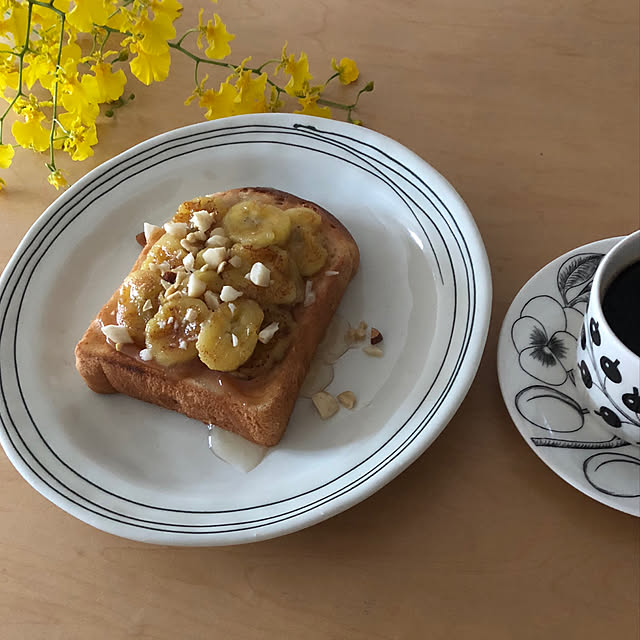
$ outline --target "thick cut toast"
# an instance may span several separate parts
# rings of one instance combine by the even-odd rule
[[[317,205],[287,193],[267,188],[233,189],[183,203],[178,211],[177,219],[187,219],[190,212],[204,210],[213,212],[243,200],[256,200],[276,206],[283,211],[295,207],[307,207],[320,214],[322,221],[319,229],[328,255],[320,271],[307,279],[305,302],[298,302],[288,308],[295,321],[287,328],[290,334],[287,348],[280,360],[265,366],[250,360],[236,371],[222,372],[211,370],[198,359],[165,367],[154,360],[140,358],[141,346],[132,344],[115,345],[104,337],[102,326],[116,323],[116,310],[120,288],[116,291],[91,324],[75,349],[76,367],[88,386],[99,394],[119,392],[178,412],[207,424],[211,423],[238,434],[255,443],[268,446],[277,444],[284,432],[312,358],[348,285],[359,265],[358,247],[347,229],[331,214]],[[132,273],[142,266],[151,248],[164,232],[158,228],[149,238],[132,269]]]

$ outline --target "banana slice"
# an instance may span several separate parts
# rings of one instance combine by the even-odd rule
[[[148,270],[138,270],[130,274],[124,281],[119,290],[116,315],[117,324],[127,327],[130,335],[136,344],[145,345],[145,325],[154,315],[159,308],[158,297],[163,290],[160,276],[157,272]]]
[[[200,300],[187,297],[180,297],[169,301],[162,305],[158,311],[149,321],[146,326],[145,333],[146,347],[150,350],[154,360],[163,366],[168,366],[193,360],[197,357],[197,351],[196,344],[201,326],[209,317],[211,313],[205,304]]]
[[[221,274],[223,284],[229,285],[242,292],[262,305],[277,304],[287,305],[299,302],[304,298],[304,283],[295,263],[286,251],[276,246],[272,246],[261,248],[247,247],[240,245],[233,245],[231,254],[240,258],[241,264],[237,267],[228,266]],[[258,287],[245,277],[250,271],[253,265],[260,261],[270,272],[270,281],[267,287]]]
[[[300,226],[296,226],[292,231],[288,247],[289,252],[296,264],[300,273],[304,277],[310,277],[317,273],[323,266],[327,259],[328,253],[323,244],[320,236],[312,231],[307,227]]]
[[[235,242],[254,248],[261,248],[273,245],[284,245],[288,240],[291,228],[290,218],[280,209],[272,205],[249,200],[240,202],[231,207],[224,217],[223,224],[228,236]]]
[[[239,299],[234,302],[232,307],[228,304],[223,304],[203,323],[196,344],[198,354],[202,362],[212,370],[221,371],[234,371],[248,360],[254,351],[258,340],[258,332],[263,320],[264,314],[260,307],[255,301],[247,299]]]
[[[264,306],[264,317],[261,329],[275,322],[278,322],[278,330],[267,344],[258,342],[250,358],[243,366],[238,369],[238,373],[243,377],[252,378],[268,370],[284,358],[291,343],[294,329],[296,323],[288,310],[274,305]]]
[[[322,218],[320,214],[313,210],[307,207],[294,207],[283,211],[290,219],[292,228],[298,226],[314,231],[318,229],[322,222]]]
[[[170,270],[182,265],[183,259],[187,253],[182,247],[178,238],[167,233],[165,233],[151,248],[142,265],[141,269],[150,269],[151,264],[158,264],[167,263]]]

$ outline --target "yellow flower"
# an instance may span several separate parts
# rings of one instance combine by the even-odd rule
[[[68,136],[62,140],[62,148],[71,156],[72,160],[77,161],[83,160],[93,155],[93,151],[92,146],[98,142],[95,124],[86,125],[80,117],[76,114],[67,112],[60,115],[58,119]]]
[[[277,112],[283,105],[282,99],[281,101],[278,95],[280,95],[275,86],[271,86],[269,102],[267,106],[267,110],[271,112]]]
[[[210,89],[204,92],[199,100],[199,106],[207,109],[204,117],[209,120],[229,116],[235,114],[237,93],[236,89],[227,81],[222,82],[218,91]]]
[[[168,41],[175,37],[176,33],[171,20],[167,15],[161,14],[157,14],[152,21],[143,15],[138,22],[133,28],[135,33],[144,35],[140,43],[140,47],[146,54],[153,55],[161,55],[169,50]]]
[[[146,85],[150,84],[154,81],[162,81],[166,79],[169,72],[171,61],[171,56],[168,50],[161,54],[157,55],[151,55],[147,53],[136,43],[132,43],[130,46],[132,52],[137,54],[135,58],[130,61],[130,67],[133,75]]]
[[[75,27],[78,31],[90,33],[94,24],[104,26],[113,10],[112,5],[104,0],[74,0],[74,8],[67,14],[67,20],[71,26]]]
[[[183,6],[176,0],[152,0],[149,5],[155,15],[164,14],[172,21],[176,20],[182,12]]]
[[[223,23],[218,14],[214,14],[214,23],[210,19],[205,26],[202,19],[204,9],[200,9],[198,23],[199,34],[198,32],[197,43],[198,48],[202,49],[203,45],[202,41],[203,37],[206,39],[208,46],[204,52],[209,58],[221,60],[231,53],[231,49],[228,43],[234,39],[235,35],[227,32],[226,25]]]
[[[264,94],[267,81],[267,74],[263,73],[255,79],[251,71],[241,71],[235,85],[238,94],[235,100],[236,106],[235,114],[259,113],[266,111],[266,102]]]
[[[38,80],[46,88],[50,87],[54,81],[54,75],[56,67],[56,58],[53,57],[48,47],[43,46],[40,52],[36,54],[29,54],[25,56],[25,61],[26,65],[23,71],[23,79],[30,90]]]
[[[53,186],[58,190],[63,187],[67,186],[67,182],[59,169],[55,171],[50,173],[47,179],[49,183]]]
[[[310,81],[313,77],[309,72],[309,67],[306,53],[301,52],[299,59],[296,62],[294,54],[287,55],[286,46],[286,42],[282,51],[281,61],[276,70],[282,68],[285,72],[291,76],[284,88],[289,95],[295,96],[299,96],[305,93]]]
[[[299,103],[303,108],[294,112],[297,113],[322,117],[327,118],[331,118],[331,111],[329,107],[317,106],[318,95],[314,96],[308,94],[298,99]]]
[[[13,61],[13,56],[8,56],[4,57],[0,56],[0,97],[4,90],[8,87],[12,89],[17,89],[18,76],[19,77],[17,64]]]
[[[16,143],[23,148],[29,148],[38,151],[45,151],[49,146],[50,131],[43,128],[41,122],[44,118],[44,114],[37,112],[37,115],[28,115],[25,121],[16,120],[13,124],[11,130]]]
[[[12,35],[15,46],[23,46],[26,34],[28,15],[28,3],[20,4],[16,2],[10,2],[8,9],[10,13],[6,19],[0,21],[0,38],[7,35]],[[4,15],[7,9],[0,11],[0,18]]]
[[[0,169],[6,169],[10,166],[15,152],[13,146],[9,144],[0,144]]]
[[[66,110],[79,116],[86,124],[90,124],[94,123],[99,114],[99,110],[97,93],[98,91],[97,84],[94,77],[84,74],[79,81],[77,72],[70,73],[65,73],[63,78],[60,83],[60,88],[62,92],[61,103]]]
[[[354,60],[345,57],[341,59],[339,63],[336,63],[336,59],[332,58],[331,64],[333,69],[339,74],[339,79],[341,83],[347,85],[357,80],[359,76],[359,70]]]
[[[184,104],[187,106],[191,104],[196,98],[200,98],[205,92],[204,86],[209,77],[208,73],[196,87],[190,96],[185,100]]]
[[[111,64],[104,62],[99,62],[90,67],[96,77],[84,76],[82,80],[86,77],[95,81],[95,89],[93,89],[93,95],[99,103],[111,102],[117,100],[122,96],[127,79],[124,71],[120,69],[114,73]]]

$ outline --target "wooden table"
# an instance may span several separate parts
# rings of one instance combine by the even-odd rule
[[[278,54],[283,41],[308,52],[313,70],[333,56],[356,58],[364,79],[375,79],[376,91],[364,98],[360,114],[367,125],[404,143],[445,174],[467,201],[483,236],[493,271],[495,292],[493,318],[484,357],[476,381],[458,413],[432,447],[403,474],[365,502],[317,526],[280,539],[232,548],[188,549],[164,548],[129,542],[91,528],[61,511],[29,487],[2,454],[0,458],[0,636],[5,640],[90,638],[360,639],[439,638],[609,638],[637,640],[640,629],[640,527],[638,520],[597,503],[562,481],[533,454],[508,417],[496,381],[496,344],[501,321],[514,295],[531,275],[556,256],[590,241],[628,233],[639,227],[638,4],[627,0],[485,0],[396,0],[240,0],[216,6],[237,36],[235,51],[261,60]],[[100,126],[101,141],[92,160],[69,167],[71,179],[142,139],[201,119],[200,110],[181,104],[191,90],[191,65],[175,57],[171,80],[149,88],[135,85],[136,103]],[[11,187],[0,195],[0,266],[4,266],[25,232],[57,194],[46,184],[41,159],[22,153],[3,175]],[[183,24],[194,23],[200,3],[188,0]]]

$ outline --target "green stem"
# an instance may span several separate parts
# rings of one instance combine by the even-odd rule
[[[54,85],[52,116],[52,120],[49,145],[50,151],[50,166],[55,172],[54,141],[57,123],[58,90],[59,84],[59,80],[58,71],[60,67],[62,47],[63,47],[65,19],[65,15],[63,12],[60,18],[60,37],[56,65],[56,75]]]
[[[278,57],[277,59],[270,59],[266,61],[261,65],[255,69],[255,73],[261,73],[266,66],[273,63],[277,63],[281,61]]]
[[[182,43],[187,36],[192,33],[198,32],[200,28],[191,28],[186,31],[180,38],[176,43],[179,47]]]
[[[196,61],[195,65],[194,74],[195,85],[196,89],[199,87],[198,77],[198,73],[200,61]]]
[[[19,97],[23,96],[22,85],[24,62],[24,57],[28,49],[29,39],[31,30],[32,10],[32,5],[30,2],[28,11],[25,40],[23,47],[18,55],[19,61],[19,65],[18,88],[15,95],[0,118],[0,144],[2,144],[4,123],[6,117],[17,101]]]

